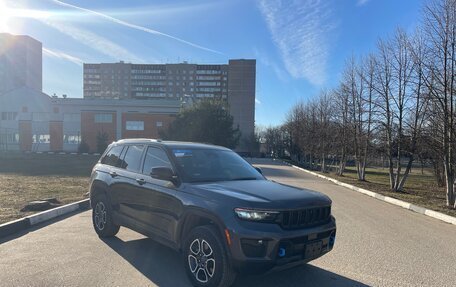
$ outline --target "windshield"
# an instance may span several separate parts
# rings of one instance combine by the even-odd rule
[[[173,153],[180,168],[183,173],[184,181],[189,182],[205,182],[220,181],[243,180],[255,180],[264,179],[262,175],[252,166],[242,158],[234,152],[226,150],[208,149],[173,149]]]

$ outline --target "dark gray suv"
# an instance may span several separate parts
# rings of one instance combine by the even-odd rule
[[[90,190],[93,224],[96,232],[102,237],[114,236],[121,226],[125,226],[183,253],[183,263],[191,281],[196,286],[230,286],[238,273],[260,273],[279,266],[285,267],[304,263],[322,256],[333,248],[336,232],[336,222],[331,213],[331,200],[322,194],[269,181],[255,168],[234,152],[226,148],[202,144],[142,139],[129,139],[115,142],[110,145],[92,171]]]

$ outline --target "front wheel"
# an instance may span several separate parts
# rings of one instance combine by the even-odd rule
[[[109,203],[105,195],[99,195],[93,200],[92,207],[93,207],[92,214],[92,220],[94,228],[97,234],[101,237],[111,237],[117,234],[119,230],[120,226],[113,223],[112,216],[112,208]]]
[[[184,243],[184,265],[188,276],[194,286],[215,286],[231,286],[237,276],[229,261],[227,253],[222,241],[215,228],[211,226],[201,226],[193,229],[187,237]]]

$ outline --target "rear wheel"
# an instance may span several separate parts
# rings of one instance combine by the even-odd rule
[[[188,276],[194,286],[231,286],[237,276],[231,265],[223,242],[214,227],[210,226],[201,226],[193,229],[187,237],[184,243],[184,265]]]
[[[120,226],[115,224],[112,219],[112,208],[109,203],[105,195],[99,195],[93,200],[92,205],[93,208],[92,213],[92,220],[94,228],[97,233],[100,237],[111,237],[117,234],[119,230]]]

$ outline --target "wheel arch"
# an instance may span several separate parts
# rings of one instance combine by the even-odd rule
[[[215,215],[203,210],[195,208],[191,208],[185,213],[181,222],[178,226],[177,238],[177,243],[179,248],[181,248],[187,234],[195,227],[209,225],[214,226],[218,234],[224,243],[226,244],[226,239],[224,235],[225,228],[226,228],[222,221]]]
[[[108,196],[108,191],[107,193],[108,188],[107,184],[102,181],[98,180],[94,180],[91,185],[90,190],[90,203],[92,208],[92,203],[95,198],[100,195],[105,195],[107,198]]]

